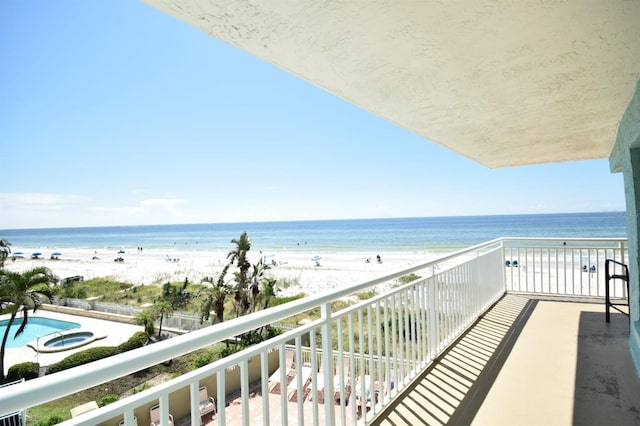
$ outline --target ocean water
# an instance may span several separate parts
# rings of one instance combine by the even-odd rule
[[[554,237],[563,238],[626,237],[625,212],[593,213],[515,215],[339,220],[203,224],[40,229],[0,230],[0,237],[11,242],[12,251],[19,251],[21,247],[45,249],[63,249],[67,247],[97,249],[134,249],[141,247],[149,249],[212,250],[228,251],[234,247],[230,240],[238,237],[246,230],[252,241],[252,249],[267,251],[274,250],[328,252],[371,251],[449,251],[480,243],[500,237]]]

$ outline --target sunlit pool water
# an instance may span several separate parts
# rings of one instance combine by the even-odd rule
[[[42,317],[29,317],[28,323],[25,329],[21,335],[14,339],[15,333],[21,324],[22,318],[20,317],[15,320],[11,328],[6,347],[9,348],[17,348],[26,346],[30,342],[36,341],[39,338],[48,335],[57,331],[62,331],[76,328],[80,328],[80,324],[72,322],[58,320]],[[4,335],[8,324],[8,320],[2,320],[0,323],[0,340]]]

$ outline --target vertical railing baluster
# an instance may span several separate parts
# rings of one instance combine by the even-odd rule
[[[338,386],[340,398],[339,405],[340,403],[340,423],[342,426],[346,426],[346,413],[345,406],[346,384],[347,373],[344,368],[344,336],[343,325],[344,317],[340,317],[337,323],[338,354],[337,363],[337,369],[339,380]],[[334,403],[333,398],[335,393],[333,389],[328,389],[331,393],[331,400],[327,403]],[[326,395],[327,389],[325,385],[325,405],[327,402],[327,397]]]
[[[367,350],[369,370],[370,381],[370,385],[371,389],[369,389],[371,401],[372,410],[372,414],[375,414],[376,410],[375,403],[375,381],[376,375],[374,357],[374,349],[373,334],[372,330],[373,326],[373,311],[370,303],[367,306],[367,328],[368,330],[367,335],[368,339]]]
[[[262,400],[262,412],[263,426],[270,426],[269,405],[269,387],[268,378],[270,377],[269,368],[269,351],[264,351],[260,353],[261,370],[261,374]]]
[[[296,373],[295,376],[296,386],[295,393],[296,391],[297,412],[298,424],[303,426],[304,422],[303,397],[303,384],[302,380],[303,364],[302,354],[301,347],[302,349],[301,335],[297,335],[295,338],[295,369]]]
[[[357,424],[357,416],[356,407],[357,403],[356,396],[356,375],[355,342],[354,334],[353,313],[348,314],[349,348],[349,357],[350,379],[350,395],[352,418],[352,422],[354,425]]]
[[[312,411],[312,422],[314,426],[319,426],[319,422],[318,391],[317,383],[319,371],[317,363],[316,334],[315,329],[309,330],[310,340],[310,344],[309,348],[310,354],[310,363],[312,372],[311,377],[311,391],[312,399],[311,397]],[[322,334],[323,341],[322,344],[323,349],[322,353],[323,361],[323,370],[325,362],[329,362],[328,359],[332,358],[332,353],[331,349],[325,351],[324,338],[324,329],[323,327]],[[304,390],[303,392],[303,401],[304,399]],[[322,372],[324,381],[324,371],[323,374]],[[325,384],[329,384],[326,381]]]
[[[385,365],[385,373],[386,379],[389,384],[390,393],[391,391],[391,380],[395,380],[395,373],[392,378],[391,367],[391,354],[390,354],[392,350],[390,345],[389,314],[389,299],[388,297],[384,299],[383,313],[384,312],[383,318],[384,324],[384,339]],[[395,365],[393,370],[395,372]]]
[[[192,381],[189,388],[190,400],[190,410],[192,419],[198,418],[200,417],[199,400],[199,381]]]
[[[249,391],[248,360],[244,359],[239,364],[240,368],[241,384],[240,382],[241,388],[242,414],[242,422],[243,426],[248,426],[251,424],[250,411]]]
[[[323,323],[321,331],[322,335],[323,360],[324,388],[323,393],[325,408],[325,424],[335,424],[335,405],[333,396],[334,394],[334,373],[335,369],[333,363],[333,330],[332,326],[333,318],[331,308],[331,303],[325,303],[322,307],[321,316]],[[317,401],[317,394],[314,394],[314,401]],[[343,339],[339,333],[338,339]],[[327,392],[331,396],[327,399]],[[339,318],[337,321],[340,322]]]
[[[385,384],[382,342],[383,337],[382,332],[381,313],[380,308],[381,300],[378,300],[375,305],[375,322],[374,320],[376,334],[375,335],[376,339],[377,353],[377,364],[378,380],[380,384],[381,388],[380,397],[383,405],[385,400],[384,395],[386,388]]]
[[[391,320],[391,337],[392,343],[394,364],[394,368],[396,371],[397,379],[397,383],[401,383],[400,381],[403,376],[402,374],[401,365],[399,362],[400,357],[399,352],[399,345],[398,332],[399,328],[398,319],[397,298],[398,294],[394,293],[390,298]]]

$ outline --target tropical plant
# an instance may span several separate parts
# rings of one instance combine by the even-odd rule
[[[263,303],[262,308],[267,309],[272,301],[277,295],[278,289],[276,285],[278,281],[274,278],[267,278],[262,280],[262,301]]]
[[[268,279],[264,277],[264,272],[271,268],[269,266],[260,262],[260,263],[253,265],[253,268],[250,280],[249,290],[251,298],[251,307],[254,313],[256,311],[259,305],[260,300],[264,299],[265,295],[260,293],[264,287],[264,281]],[[273,284],[275,286],[275,279]]]
[[[56,291],[53,286],[58,280],[47,267],[39,267],[21,273],[8,271],[0,268],[0,306],[4,307],[3,312],[10,315],[2,340],[0,348],[0,380],[5,382],[4,355],[11,328],[17,318],[18,313],[22,313],[20,325],[14,334],[14,338],[22,334],[28,324],[30,308],[35,313],[42,303],[44,298],[51,300]]]
[[[245,230],[241,235],[239,239],[232,239],[231,243],[236,244],[235,248],[230,251],[227,256],[231,264],[235,263],[239,270],[234,275],[236,283],[233,290],[234,298],[234,304],[237,318],[247,313],[250,306],[247,287],[248,285],[248,272],[251,266],[247,258],[247,254],[251,247],[251,241]]]
[[[11,243],[5,239],[0,238],[0,268],[3,268],[6,260],[9,256],[11,252],[11,251],[10,247]]]
[[[171,283],[167,283],[163,285],[162,292],[162,300],[168,302],[172,305],[174,309],[178,310],[183,309],[187,306],[193,295],[187,291],[187,287],[189,283],[188,278],[184,278],[186,279],[181,287],[172,285]]]
[[[135,318],[136,324],[143,326],[145,334],[150,338],[153,334],[155,329],[154,318],[155,320],[154,314],[151,310],[145,309],[138,313]]]
[[[224,311],[226,299],[230,295],[231,291],[230,287],[226,284],[225,280],[230,264],[226,264],[217,281],[213,286],[202,291],[201,296],[202,301],[201,308],[201,319],[205,321],[209,319],[211,310],[214,311],[216,323],[220,323],[224,321]]]
[[[159,325],[158,337],[161,337],[163,320],[166,317],[172,314],[174,311],[173,307],[170,302],[163,300],[155,303],[151,308],[153,313],[155,317],[159,317],[160,320]]]

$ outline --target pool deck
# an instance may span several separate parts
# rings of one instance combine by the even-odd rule
[[[72,349],[57,352],[47,353],[39,353],[30,347],[14,348],[7,348],[5,355],[5,374],[9,367],[15,364],[25,362],[37,362],[43,367],[59,361],[74,353],[93,347],[102,346],[116,346],[128,340],[136,331],[143,331],[143,327],[124,323],[91,318],[83,316],[73,315],[49,311],[40,309],[35,314],[29,312],[30,318],[38,316],[65,321],[75,322],[80,324],[80,330],[93,332],[97,336],[105,336],[104,338],[96,340],[91,343]],[[10,315],[0,315],[0,320],[8,319]]]

